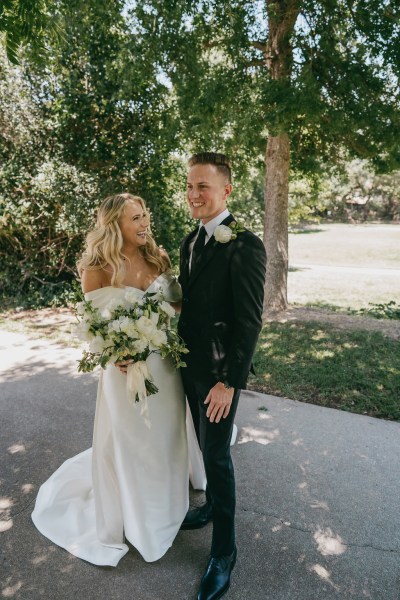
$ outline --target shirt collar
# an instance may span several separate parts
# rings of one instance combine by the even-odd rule
[[[225,210],[207,223],[204,226],[207,235],[210,239],[212,237],[214,233],[216,228],[230,215],[229,209],[225,209]],[[202,223],[200,223],[201,227]]]

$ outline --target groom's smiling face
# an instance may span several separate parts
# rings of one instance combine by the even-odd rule
[[[212,164],[196,164],[189,169],[187,181],[187,198],[192,217],[195,219],[200,219],[205,224],[214,218],[226,209],[226,202],[232,190],[232,186],[227,180],[225,176]]]

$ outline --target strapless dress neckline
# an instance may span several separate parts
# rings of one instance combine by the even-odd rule
[[[155,279],[152,282],[145,290],[143,290],[134,286],[126,285],[124,285],[120,287],[112,286],[110,285],[95,289],[85,293],[85,296],[102,290],[113,289],[119,290],[132,289],[136,290],[143,293],[143,294],[147,293],[152,286],[165,274],[163,273],[162,273]]]

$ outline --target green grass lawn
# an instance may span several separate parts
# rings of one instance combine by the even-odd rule
[[[399,343],[388,339],[380,334],[361,331],[339,331],[330,326],[317,323],[269,323],[264,328],[260,337],[255,360],[256,376],[250,376],[249,388],[270,394],[367,415],[400,421],[400,350]]]
[[[300,233],[289,233],[289,249],[290,263],[308,263],[316,265],[341,266],[346,267],[389,268],[400,268],[400,226],[387,224],[344,224],[324,223],[316,227],[311,226]]]
[[[289,262],[292,267],[288,276],[288,295],[290,303],[316,305],[325,303],[344,308],[350,307],[356,309],[367,307],[369,303],[386,303],[400,298],[400,225],[374,225],[322,224],[318,227],[311,227],[301,233],[290,233],[289,238]]]

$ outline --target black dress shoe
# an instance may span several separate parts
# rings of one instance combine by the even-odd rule
[[[188,511],[184,520],[181,526],[183,530],[197,529],[201,528],[208,524],[212,519],[212,505],[209,503],[207,503],[202,506]]]
[[[216,600],[222,597],[226,592],[230,585],[230,576],[235,564],[237,555],[237,549],[235,548],[231,555],[218,557],[218,558],[211,557],[204,575],[201,582],[197,598],[197,600]]]

